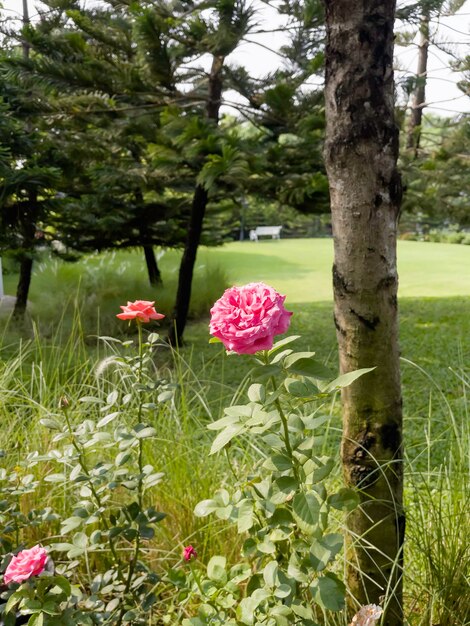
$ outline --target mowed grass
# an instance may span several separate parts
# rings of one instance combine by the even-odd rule
[[[257,242],[235,242],[216,249],[202,249],[199,255],[199,262],[220,265],[235,284],[256,281],[267,282],[286,295],[289,302],[313,302],[333,299],[331,272],[333,261],[333,239],[282,239],[278,241],[264,240]],[[399,294],[400,298],[439,297],[470,295],[470,246],[406,241],[398,241]]]

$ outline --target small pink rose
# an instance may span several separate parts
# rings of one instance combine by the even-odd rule
[[[147,324],[150,320],[158,320],[164,318],[165,316],[157,312],[154,307],[155,301],[149,301],[136,300],[136,301],[127,303],[127,306],[121,306],[122,312],[115,317],[124,320],[136,320]]]
[[[197,553],[195,549],[192,545],[189,545],[184,548],[183,552],[183,556],[184,560],[189,561],[193,558],[197,558]]]
[[[233,287],[225,291],[223,295],[214,305],[211,310],[210,333],[221,340],[227,350],[233,351],[239,354],[252,354],[262,350],[268,350],[272,348],[275,336],[286,332],[289,326],[292,313],[286,310],[284,306],[285,296],[281,295],[271,287],[263,283],[251,283],[240,287]]]
[[[42,547],[38,545],[32,548],[20,551],[17,555],[13,556],[5,571],[4,578],[4,583],[7,584],[14,582],[21,583],[33,576],[37,576],[44,570],[48,556],[47,551]]]

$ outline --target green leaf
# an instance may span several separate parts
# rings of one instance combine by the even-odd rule
[[[259,383],[255,383],[250,386],[248,390],[248,396],[250,401],[263,403],[266,397],[266,391],[265,386]]]
[[[300,563],[299,559],[295,553],[293,553],[290,558],[287,572],[291,579],[303,583],[307,583],[310,579],[309,574],[304,566]]]
[[[332,374],[331,370],[318,361],[312,358],[315,353],[309,352],[299,352],[288,356],[284,361],[284,366],[291,373],[303,376],[310,377],[317,379],[330,379]]]
[[[285,583],[283,583],[276,588],[274,592],[275,597],[282,599],[284,599],[288,597],[292,593],[292,589],[290,585]]]
[[[155,437],[157,433],[154,427],[146,427],[144,428],[143,428],[137,432],[136,433],[136,438],[141,439]]]
[[[99,404],[103,404],[103,400],[93,396],[84,396],[79,399],[79,402],[86,403]]]
[[[21,600],[21,596],[15,593],[13,593],[8,600],[5,607],[5,613],[9,613],[20,601]]]
[[[291,607],[295,615],[305,620],[308,619],[313,620],[313,613],[311,607],[308,605],[303,604],[300,600],[296,599],[292,602]]]
[[[107,604],[105,609],[106,611],[111,613],[120,605],[121,599],[121,598],[117,597],[119,598],[114,598]]]
[[[268,379],[277,375],[281,372],[281,368],[276,364],[272,364],[268,365],[262,365],[253,369],[251,373],[252,373],[253,378],[258,380],[261,382],[268,380]]]
[[[269,470],[274,471],[284,471],[288,470],[292,468],[292,460],[288,456],[280,454],[275,454],[270,457],[269,456],[263,464],[263,467]]]
[[[220,506],[215,500],[211,499],[207,499],[198,503],[194,509],[194,513],[196,517],[205,517],[210,514],[214,512]]]
[[[42,605],[41,610],[42,612],[52,616],[55,615],[60,615],[61,613],[60,607],[57,604],[57,603],[51,600],[48,600]]]
[[[343,546],[343,536],[336,533],[332,533],[323,536],[321,539],[314,540],[310,549],[310,562],[313,568],[317,571],[321,571],[325,569],[329,562],[333,560]]]
[[[222,343],[221,339],[220,339],[217,337],[211,337],[208,342],[209,344]]]
[[[106,425],[115,419],[120,413],[119,411],[108,414],[109,415],[104,416],[101,420],[98,421],[97,425],[98,429]]]
[[[238,585],[248,579],[251,575],[252,571],[250,565],[246,563],[240,563],[230,568],[229,578],[230,582],[234,584]]]
[[[237,620],[246,625],[251,626],[254,624],[255,612],[259,605],[270,596],[269,592],[264,589],[256,589],[250,596],[243,598],[237,608]]]
[[[240,423],[240,418],[237,414],[236,416],[232,415],[227,415],[222,418],[218,420],[207,425],[208,430],[221,430],[227,426],[233,424]]]
[[[269,350],[268,354],[270,356],[285,346],[295,341],[300,338],[300,335],[292,335],[287,337],[286,337],[274,343],[273,347]]]
[[[291,395],[295,397],[302,398],[312,397],[320,393],[318,388],[309,378],[303,377],[302,379],[292,378],[285,378],[284,385],[287,392]]]
[[[116,390],[114,390],[108,394],[106,401],[109,406],[110,406],[114,405],[117,401],[119,396],[119,392]]]
[[[61,473],[53,473],[55,474],[50,474],[45,477],[44,480],[46,482],[64,482],[66,479],[65,475]]]
[[[160,472],[158,473],[153,473],[146,476],[143,480],[143,485],[145,489],[150,489],[150,488],[155,486],[160,483],[165,475],[164,473]]]
[[[322,481],[331,473],[335,463],[334,458],[324,456],[319,458],[315,457],[306,461],[303,466],[303,470],[305,474],[307,484],[313,484]]]
[[[66,552],[73,548],[73,544],[69,543],[54,543],[50,545],[50,549],[53,551],[64,552]]]
[[[60,588],[67,597],[67,598],[70,597],[72,590],[70,582],[64,577],[62,576],[55,576],[52,580],[56,586],[56,587]]]
[[[358,493],[354,489],[350,488],[341,488],[337,493],[329,495],[328,502],[333,508],[340,510],[346,511],[350,511],[354,509],[359,505],[360,499]]]
[[[207,574],[210,580],[214,582],[222,585],[226,584],[227,580],[227,574],[225,570],[226,564],[226,558],[223,556],[213,556],[210,560],[207,566]]]
[[[51,430],[60,430],[62,429],[62,425],[56,420],[49,418],[44,418],[40,420],[40,424],[46,428],[50,429]]]
[[[315,417],[310,417],[300,416],[304,424],[306,430],[314,430],[328,421],[332,419],[332,415],[322,415]]]
[[[88,544],[88,538],[86,534],[82,532],[78,532],[80,533],[75,533],[72,540],[74,545],[75,546],[84,550],[85,550]]]
[[[28,626],[43,626],[44,622],[44,614],[42,613],[37,613],[32,615],[30,619],[28,621]]]
[[[233,424],[227,427],[222,431],[218,435],[211,446],[210,455],[214,454],[224,448],[232,439],[245,431],[245,426],[242,424],[236,423],[238,424]]]
[[[278,562],[274,560],[267,563],[264,568],[262,572],[265,584],[269,587],[274,588],[278,583]]]
[[[345,592],[345,586],[334,574],[328,573],[314,581],[310,588],[313,600],[322,608],[333,611],[339,611],[344,608]]]
[[[73,516],[68,518],[62,522],[61,533],[61,534],[66,535],[66,534],[82,525],[83,521],[83,519],[79,517]]]
[[[283,476],[274,480],[273,485],[273,493],[269,500],[275,504],[280,504],[284,502],[289,498],[297,491],[299,487],[298,482],[294,477],[288,476]]]
[[[293,500],[293,512],[294,518],[300,528],[308,534],[312,534],[317,528],[320,516],[320,504],[314,492],[310,492],[306,493],[298,493]]]
[[[265,537],[262,542],[257,545],[257,547],[258,551],[264,554],[275,554],[276,550],[276,547],[274,543],[267,537]]]
[[[338,377],[324,386],[320,385],[321,390],[326,393],[349,386],[351,384],[356,380],[367,373],[372,371],[377,368],[373,367],[371,368],[364,368],[353,371],[342,375]]]
[[[248,499],[244,499],[237,505],[238,511],[238,518],[237,520],[238,532],[241,533],[248,531],[252,527],[254,523],[254,519],[253,502]]]

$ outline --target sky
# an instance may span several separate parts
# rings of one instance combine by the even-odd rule
[[[451,70],[449,66],[455,56],[460,57],[470,54],[470,0],[467,0],[455,16],[445,16],[431,22],[433,38],[440,45],[430,47],[428,63],[428,76],[426,94],[427,112],[442,116],[456,116],[460,113],[470,113],[470,97],[462,93],[457,87],[457,83],[461,78],[460,74]],[[276,52],[283,43],[283,33],[253,34],[248,37],[249,42],[243,43],[228,60],[245,66],[252,75],[261,76],[276,69],[282,61]],[[415,72],[418,51],[416,37],[413,43],[406,47],[395,47],[395,79],[398,85],[405,78]],[[282,25],[282,20],[275,10],[259,0],[255,0],[257,11],[256,17],[258,24],[258,29],[269,30]],[[3,0],[5,15],[21,15],[22,7],[22,0]],[[40,3],[29,0],[31,17],[36,13],[34,7]],[[410,0],[399,0],[398,5],[408,4]],[[403,94],[398,86],[399,98]]]

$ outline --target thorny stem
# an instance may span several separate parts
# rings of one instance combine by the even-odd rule
[[[199,590],[201,594],[202,598],[205,598],[205,594],[201,586],[199,576],[193,566],[191,559],[189,561],[189,566],[194,579]]]
[[[94,485],[83,456],[83,451],[77,442],[72,427],[66,406],[65,406],[63,410],[68,430],[72,445],[77,452],[79,464],[88,480],[88,484],[94,498],[98,507],[99,514],[105,529],[108,533],[108,542],[118,570],[118,574],[122,582],[125,583],[125,578],[122,571],[121,562],[112,539],[109,535],[109,525],[106,518],[102,512],[103,510],[102,501]]]
[[[124,600],[130,590],[134,573],[136,568],[140,552],[140,533],[137,533],[135,541],[134,553],[130,563],[123,593],[123,605],[118,616],[117,626],[121,626],[125,611]],[[137,495],[140,512],[143,510],[143,441],[139,438],[138,451],[138,468],[139,474],[137,490]],[[139,388],[142,383],[143,365],[144,356],[142,324],[137,318],[138,342],[138,349],[139,359],[137,373],[137,381]],[[139,399],[137,423],[141,423],[143,404],[143,400],[141,394],[141,388],[138,389]]]
[[[298,479],[298,474],[291,444],[290,439],[288,425],[288,421],[282,407],[278,397],[273,403],[278,410],[282,425],[285,445],[288,456],[292,459],[294,476]],[[274,376],[271,376],[270,379],[273,391],[276,392],[278,387],[275,380]],[[266,365],[269,365],[269,357],[267,351],[263,351],[263,359]]]

